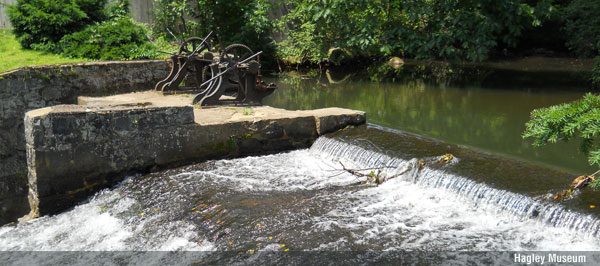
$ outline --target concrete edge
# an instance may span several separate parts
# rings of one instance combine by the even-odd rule
[[[364,124],[366,120],[365,112],[339,108],[332,108],[303,111],[291,111],[281,110],[280,116],[268,117],[236,116],[236,119],[215,124],[200,124],[195,121],[194,114],[196,110],[191,106],[93,106],[60,105],[29,111],[24,115],[27,157],[30,213],[18,220],[23,222],[41,215],[52,214],[68,209],[103,188],[111,186],[121,181],[126,174],[134,172],[150,172],[174,166],[226,157],[267,154],[301,148],[308,148],[321,135],[354,125]]]

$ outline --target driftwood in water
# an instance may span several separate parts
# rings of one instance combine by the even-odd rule
[[[385,176],[381,175],[382,169],[390,167],[384,167],[364,169],[349,169],[340,161],[340,165],[342,165],[343,170],[359,178],[366,177],[366,181],[360,181],[355,184],[369,184],[371,181],[377,184],[381,184],[384,182],[397,177],[404,174],[412,168],[407,169],[402,172],[392,176]],[[419,169],[428,164],[436,163],[440,164],[444,164],[448,163],[454,159],[454,156],[451,154],[445,154],[436,160],[426,161],[418,161]],[[371,170],[372,171],[368,174],[361,173],[360,171],[366,171]],[[375,170],[377,171],[375,174]]]
[[[373,181],[378,184],[382,184],[385,180],[381,175],[381,169],[384,167],[376,169],[374,169],[378,171],[376,175],[374,171],[372,171],[368,174],[364,174],[359,171],[363,170],[361,171],[368,170],[373,170],[371,169],[361,169],[357,170],[351,169],[346,168],[344,164],[340,161],[339,160],[340,165],[342,165],[344,171],[345,171],[355,176],[360,178],[364,177],[368,178],[364,181],[360,181],[356,184],[368,184]],[[397,176],[397,175],[392,177],[392,178]]]
[[[570,186],[576,189],[580,189],[587,186],[590,183],[594,181],[595,181],[595,177],[592,175],[588,176],[580,176],[573,180]]]
[[[597,171],[591,175],[583,175],[576,178],[572,181],[570,187],[564,191],[558,194],[553,197],[554,200],[558,200],[570,197],[575,190],[580,190],[587,186],[591,183],[595,181],[595,175],[599,173],[600,171],[600,170],[598,171]]]

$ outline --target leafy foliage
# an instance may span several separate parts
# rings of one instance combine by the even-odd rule
[[[63,50],[62,54],[71,57],[81,57],[104,60],[129,59],[143,59],[154,58],[158,56],[155,46],[149,42],[148,31],[144,26],[136,23],[129,17],[119,16],[109,20],[89,26],[83,30],[66,36],[59,42]]]
[[[107,11],[105,8],[108,2],[123,2],[123,0],[110,1],[108,0],[72,0],[79,8],[82,11],[88,16],[88,20],[83,22],[86,24],[103,21],[107,18]]]
[[[541,146],[547,143],[555,143],[559,141],[568,141],[573,138],[578,137],[582,138],[582,142],[580,146],[580,150],[588,155],[588,160],[591,165],[600,165],[600,147],[595,139],[600,135],[600,96],[587,93],[581,100],[539,109],[533,110],[531,114],[531,120],[526,123],[526,129],[523,135],[524,138],[533,137],[533,146]]]
[[[592,75],[592,82],[596,87],[600,87],[600,56],[599,56],[595,58],[595,64]],[[600,53],[600,40],[598,43],[598,50]]]
[[[85,58],[106,60],[123,59],[142,59],[158,57],[155,46],[149,42],[149,31],[142,25],[136,24],[129,16],[129,0],[116,0],[106,9],[107,0],[18,0],[16,4],[9,7],[9,16],[14,27],[14,32],[23,47],[52,52],[73,58]]]
[[[169,33],[170,30],[179,38],[183,38],[200,35],[196,30],[196,28],[200,26],[196,21],[186,21],[181,18],[186,18],[194,16],[193,10],[189,7],[192,3],[192,1],[186,0],[179,0],[175,1],[167,0],[158,0],[153,2],[154,9],[153,12],[154,24],[151,26],[154,33],[169,39],[173,37]],[[188,36],[183,36],[186,32]]]
[[[154,4],[154,19],[153,32],[165,38],[173,39],[168,31],[172,31],[179,39],[194,36],[202,36],[213,30],[225,46],[232,43],[243,43],[256,50],[271,50],[267,35],[270,31],[271,25],[268,15],[268,11],[271,5],[269,0],[259,0],[255,1],[237,0],[220,1],[214,0],[156,0]]]
[[[564,31],[567,37],[566,46],[579,57],[593,57],[597,55],[599,51],[598,46],[600,39],[600,1],[594,0],[573,0],[565,9],[564,14],[565,18]]]
[[[592,75],[592,82],[596,87],[600,87],[600,58],[596,58],[596,61],[594,69]]]
[[[108,0],[17,0],[16,5],[9,5],[8,14],[15,35],[23,47],[28,49],[37,47],[43,49],[55,49],[54,45],[65,35],[80,30],[90,23],[100,21],[105,18],[104,6]]]
[[[130,12],[129,7],[130,1],[128,0],[117,0],[113,2],[113,3],[108,9],[107,14],[109,18],[123,17],[128,16]]]
[[[590,188],[594,189],[592,190],[596,190],[600,189],[600,179],[598,180],[596,180],[594,181],[589,184]]]
[[[481,61],[500,52],[530,50],[547,47],[558,52],[567,52],[566,45],[578,56],[587,57],[595,55],[598,51],[594,46],[600,37],[600,27],[589,27],[585,25],[598,25],[599,2],[595,0],[423,0],[376,0],[366,1],[320,0],[249,1],[239,0],[224,1],[212,0],[156,0],[155,5],[155,22],[152,30],[164,38],[173,39],[167,29],[173,31],[178,37],[201,36],[212,30],[216,31],[223,44],[244,43],[257,50],[264,50],[267,58],[274,55],[290,64],[331,62],[331,50],[346,51],[356,59],[364,57],[399,56],[420,59],[433,59]],[[559,36],[554,34],[562,29],[566,33]],[[272,37],[276,39],[274,48]]]
[[[376,55],[400,55],[414,57],[418,59],[429,58],[438,58],[460,60],[480,61],[486,58],[489,51],[500,43],[513,47],[525,24],[533,22],[534,13],[532,8],[518,0],[486,0],[482,1],[466,0],[453,0],[431,1],[426,0],[392,1],[377,0],[373,1],[313,0],[292,0],[294,9],[282,18],[278,25],[278,30],[289,33],[289,38],[278,44],[280,55],[289,57],[293,63],[302,62],[316,63],[327,56],[328,49],[336,47],[347,48],[367,56]]]

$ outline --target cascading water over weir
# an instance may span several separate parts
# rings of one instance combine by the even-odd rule
[[[354,162],[361,168],[376,169],[384,169],[382,175],[394,176],[401,172],[407,172],[402,178],[422,187],[440,189],[455,193],[459,198],[467,200],[475,206],[514,215],[520,219],[535,219],[556,227],[563,227],[594,236],[596,236],[600,227],[600,218],[568,210],[558,204],[544,200],[540,200],[508,191],[493,188],[483,183],[477,183],[466,178],[446,173],[442,169],[420,168],[417,160],[406,161],[394,158],[347,143],[323,137],[316,141],[310,150],[325,153],[334,160],[348,160]],[[402,171],[408,168],[415,168],[411,171]]]
[[[306,263],[317,259],[325,264],[340,261],[340,257],[350,257],[349,262],[367,263],[381,261],[381,252],[394,255],[403,262],[434,266],[452,259],[458,265],[466,264],[454,252],[508,251],[599,250],[600,222],[596,214],[581,207],[589,202],[577,199],[591,197],[585,192],[572,201],[559,202],[548,199],[548,193],[563,181],[556,178],[564,173],[451,145],[370,125],[343,131],[317,139],[311,148],[284,153],[225,160],[215,160],[140,176],[132,176],[113,188],[99,192],[87,202],[61,214],[42,217],[20,225],[0,228],[0,250],[6,262],[14,263],[23,262],[23,256],[10,251],[34,250],[55,251],[170,251],[145,254],[153,257],[152,262],[183,260],[187,262],[225,263],[231,261],[273,264],[292,261]],[[357,177],[343,170],[340,161],[347,169],[382,169],[381,175],[396,177],[379,184],[358,184]],[[151,259],[126,252],[111,254],[91,253],[91,260],[104,256],[125,260],[135,257],[144,263]],[[446,152],[456,156],[447,163],[420,166],[419,161],[433,160]],[[518,184],[519,177],[531,183],[547,178],[548,183],[533,191],[525,191],[530,186]],[[47,264],[71,260],[81,254],[66,253],[48,262],[43,260],[35,261]],[[506,265],[514,262],[509,254],[502,258]],[[493,258],[474,261],[487,264],[494,262]],[[586,263],[598,258],[593,254],[588,254]],[[174,256],[178,251],[197,251]]]

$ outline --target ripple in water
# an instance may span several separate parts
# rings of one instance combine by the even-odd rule
[[[350,250],[478,251],[495,250],[597,250],[600,246],[597,238],[598,218],[568,210],[558,204],[498,189],[447,173],[443,169],[425,168],[419,170],[415,160],[403,160],[337,140],[320,137],[311,149],[273,155],[212,161],[157,173],[129,178],[111,190],[105,190],[71,210],[54,216],[40,218],[18,226],[0,228],[0,250],[159,250],[238,251],[245,254],[267,250],[345,251]],[[388,166],[385,175],[405,174],[378,185],[356,185],[357,177],[342,171],[338,160],[353,169]]]

